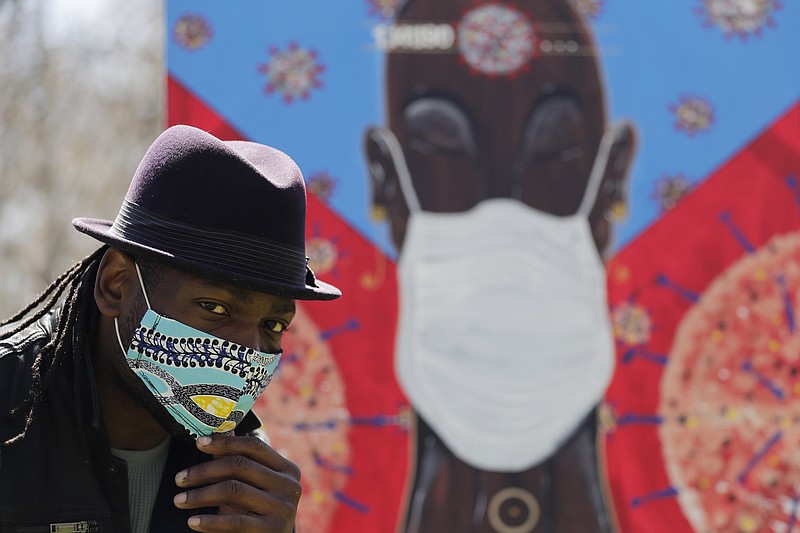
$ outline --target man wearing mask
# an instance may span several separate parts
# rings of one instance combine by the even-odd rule
[[[629,124],[608,125],[594,45],[585,24],[566,0],[543,0],[465,3],[456,1],[410,0],[402,9],[395,24],[397,35],[414,35],[414,26],[452,30],[452,45],[423,50],[425,41],[387,40],[387,128],[370,128],[365,140],[375,206],[387,213],[399,258],[400,314],[395,355],[398,378],[417,415],[413,473],[403,531],[411,532],[602,532],[610,529],[597,471],[594,412],[613,371],[613,342],[607,316],[602,255],[610,242],[610,212],[622,206],[626,175],[636,143]]]
[[[300,494],[299,469],[254,434],[260,423],[249,409],[268,384],[281,356],[281,337],[295,315],[295,300],[332,300],[341,294],[336,288],[317,279],[307,266],[304,239],[306,189],[299,169],[286,154],[258,143],[220,140],[196,128],[176,125],[163,133],[144,155],[115,221],[75,218],[73,226],[105,244],[60,277],[23,311],[0,324],[0,532],[116,531],[292,532]]]

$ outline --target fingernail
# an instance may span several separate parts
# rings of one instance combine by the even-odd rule
[[[186,480],[188,476],[188,471],[186,470],[182,470],[184,471],[179,472],[175,477],[176,484],[181,485],[179,484],[183,484]]]
[[[199,446],[203,447],[208,446],[211,442],[211,438],[207,436],[203,436],[203,437],[198,438],[197,442]]]
[[[198,527],[200,524],[201,520],[199,517],[193,516],[194,517],[190,517],[187,521],[187,524],[191,527]]]
[[[187,494],[185,493],[178,493],[174,498],[174,503],[177,504],[182,504],[186,502],[187,500]]]

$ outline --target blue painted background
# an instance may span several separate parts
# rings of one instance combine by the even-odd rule
[[[167,0],[167,70],[176,79],[249,138],[279,147],[294,157],[307,177],[323,171],[334,177],[336,185],[329,204],[356,229],[392,256],[386,224],[369,220],[368,181],[361,149],[363,132],[369,124],[383,124],[383,52],[376,48],[371,31],[378,24],[386,24],[369,0],[291,0],[239,0],[235,3],[206,0]],[[695,186],[786,110],[800,97],[800,5],[794,0],[774,3],[768,22],[756,31],[728,33],[712,19],[702,0],[606,0],[599,3],[600,12],[590,19],[601,54],[611,120],[631,119],[641,135],[631,177],[628,217],[617,225],[615,248],[623,246],[658,218],[664,210],[655,195],[656,182],[666,176],[682,175]],[[286,50],[290,43],[314,51],[324,70],[317,75],[322,87],[311,90],[308,98],[286,103],[279,93],[265,94],[267,80],[258,67],[270,61],[270,49]],[[684,96],[698,96],[713,105],[714,119],[709,129],[691,135],[677,127],[671,108]],[[212,29],[211,39],[201,48],[191,50],[181,46],[171,33],[179,17],[189,14],[202,16]]]

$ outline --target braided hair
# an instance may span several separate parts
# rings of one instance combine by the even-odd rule
[[[30,395],[16,407],[0,415],[3,419],[12,420],[25,416],[25,427],[17,435],[5,440],[0,440],[0,450],[24,439],[33,421],[47,389],[65,358],[72,358],[73,365],[77,367],[86,355],[84,349],[76,349],[75,341],[79,336],[75,330],[79,309],[83,304],[79,299],[81,282],[86,274],[97,265],[109,247],[104,245],[98,250],[76,263],[48,286],[38,297],[16,314],[0,323],[0,341],[8,339],[27,328],[55,308],[62,300],[62,296],[66,293],[53,335],[37,354],[32,367],[32,383]],[[162,263],[138,256],[135,261],[146,276],[150,287],[155,290],[161,285],[166,268]],[[80,391],[84,389],[83,372],[74,372],[73,388],[75,397],[80,397]],[[80,401],[77,407],[78,427],[83,427],[86,419]],[[82,435],[84,450],[87,454],[87,443]],[[86,280],[90,283],[95,280]]]
[[[30,395],[17,406],[5,413],[0,413],[5,420],[13,420],[25,416],[25,425],[21,432],[6,440],[0,440],[0,450],[24,439],[36,415],[45,393],[63,360],[70,357],[83,357],[83,350],[76,350],[74,345],[76,319],[79,305],[78,296],[83,276],[102,256],[108,247],[104,246],[75,264],[60,276],[27,306],[11,317],[0,323],[0,341],[8,339],[27,328],[55,308],[65,294],[55,330],[48,341],[38,352],[32,366],[32,381]],[[82,384],[78,382],[81,372],[75,372],[76,377],[74,385],[76,393]]]

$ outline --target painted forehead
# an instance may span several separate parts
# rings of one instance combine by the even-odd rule
[[[392,54],[442,54],[455,56],[458,62],[474,76],[512,79],[529,70],[535,58],[582,56],[593,55],[593,50],[585,28],[581,20],[568,5],[558,1],[547,3],[531,2],[521,5],[502,1],[468,2],[417,0],[407,5],[396,22],[378,29],[375,35],[378,46]]]

